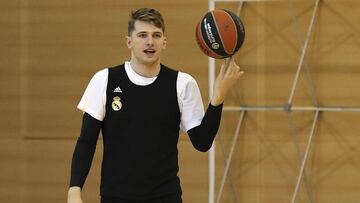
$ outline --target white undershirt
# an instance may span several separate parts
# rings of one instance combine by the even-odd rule
[[[194,78],[190,75],[179,71],[177,81],[177,94],[179,107],[181,114],[181,122],[180,127],[185,132],[194,127],[199,126],[204,115],[204,108],[199,88]],[[88,85],[77,107],[84,112],[86,112],[99,121],[103,121],[106,111],[106,93],[108,78],[108,68],[98,71],[94,76],[93,76]],[[144,77],[136,73],[131,67],[130,62],[125,62],[125,69],[130,81],[137,85],[144,86],[151,84],[156,80],[157,76],[150,78]]]

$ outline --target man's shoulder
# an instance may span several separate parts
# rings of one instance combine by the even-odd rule
[[[107,68],[104,69],[115,70],[120,69],[125,67],[125,66],[124,62],[123,64],[111,66]]]
[[[188,73],[180,71],[179,70],[178,77],[179,78],[183,80],[186,81],[190,82],[188,81],[193,81],[195,80],[193,76]]]
[[[178,77],[184,78],[186,80],[193,79],[193,77],[188,73],[184,72],[172,67],[162,64],[161,63],[162,68],[168,71],[174,72],[178,72]]]
[[[92,79],[95,80],[100,80],[108,77],[108,68],[104,68],[100,70],[99,70],[94,74]]]
[[[161,68],[165,70],[165,71],[174,72],[180,72],[175,68],[171,67],[167,65],[161,64]]]

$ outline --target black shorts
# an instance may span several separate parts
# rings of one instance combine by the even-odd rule
[[[182,203],[182,199],[180,194],[176,194],[174,195],[165,196],[163,197],[154,199],[146,200],[123,200],[118,198],[106,197],[101,196],[101,203]]]

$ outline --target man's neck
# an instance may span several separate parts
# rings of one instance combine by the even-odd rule
[[[144,77],[148,77],[149,78],[154,77],[158,75],[160,71],[160,62],[158,62],[151,64],[146,64],[140,63],[134,60],[131,60],[130,63],[132,69],[138,74]]]

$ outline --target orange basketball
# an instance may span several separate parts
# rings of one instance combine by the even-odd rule
[[[239,50],[242,45],[244,41],[245,35],[245,30],[242,22],[238,16],[230,11],[217,9],[212,11],[207,12],[201,20],[197,25],[196,30],[196,37],[197,43],[202,51],[208,56],[216,59],[220,59],[229,57],[235,54]]]

